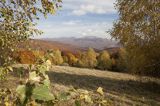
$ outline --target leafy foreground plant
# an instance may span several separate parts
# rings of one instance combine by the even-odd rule
[[[103,88],[99,87],[96,92],[98,94],[93,93],[89,93],[87,90],[83,90],[77,89],[77,90],[73,88],[66,92],[60,92],[59,94],[55,95],[52,94],[51,91],[50,81],[48,75],[45,73],[50,70],[51,64],[51,63],[49,60],[43,59],[37,64],[28,66],[28,78],[25,82],[25,83],[18,86],[16,90],[16,92],[13,92],[9,89],[1,89],[0,92],[0,105],[5,106],[38,106],[36,105],[45,106],[52,106],[57,104],[61,104],[63,102],[75,101],[73,102],[71,102],[77,106],[82,106],[87,105],[91,106],[94,105],[105,106],[110,103],[105,99],[105,97],[103,92]]]
[[[37,64],[33,66],[30,66],[29,69],[29,77],[24,85],[19,85],[16,90],[17,93],[20,101],[18,102],[22,105],[23,105],[27,104],[30,101],[36,101],[38,103],[42,103],[43,101],[43,103],[54,100],[55,99],[53,95],[50,91],[50,81],[48,75],[46,73],[47,70],[48,72],[51,65],[51,62],[48,60],[42,60],[41,64]]]
[[[77,95],[75,99],[75,105],[78,106],[94,106],[92,105],[97,106],[108,106],[106,105],[110,106],[110,101],[106,100],[104,95],[103,88],[99,87],[96,92],[90,93],[86,90],[82,90],[78,89],[79,90],[73,90],[72,94],[74,91],[76,95]]]

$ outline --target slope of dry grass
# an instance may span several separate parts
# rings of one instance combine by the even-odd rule
[[[103,87],[107,97],[112,101],[114,105],[141,105],[139,106],[146,105],[154,105],[152,106],[160,105],[160,79],[145,77],[140,77],[122,73],[120,73],[105,71],[78,68],[68,67],[59,66],[55,66],[49,73],[50,78],[52,82],[57,84],[57,86],[55,85],[54,84],[55,88],[65,87],[69,87],[72,86],[76,88],[85,89],[92,91],[99,87],[99,86]]]
[[[53,93],[56,93],[62,91],[66,91],[72,87],[79,89],[85,89],[90,91],[94,91],[95,90],[99,87],[103,87],[107,98],[111,101],[113,105],[120,106],[126,106],[131,105],[146,106],[150,105],[151,106],[159,106],[160,104],[160,79],[153,78],[147,77],[140,77],[122,73],[113,72],[107,71],[103,71],[91,69],[86,69],[70,67],[62,66],[53,66],[51,70],[51,71],[48,72],[50,79],[52,83],[52,89]],[[15,89],[15,88],[18,83],[19,79],[15,76],[10,76],[6,82],[0,84],[0,87],[7,87]]]

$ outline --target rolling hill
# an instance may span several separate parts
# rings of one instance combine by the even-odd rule
[[[70,52],[75,53],[82,50],[82,49],[75,46],[69,44],[65,44],[55,41],[48,41],[37,39],[32,39],[30,40],[25,42],[19,45],[19,48],[24,49],[26,49],[28,47],[34,50],[40,50],[44,51],[52,49],[54,50],[58,49],[63,52]]]
[[[94,37],[90,37],[76,38],[72,37],[68,38],[63,37],[65,38],[51,38],[35,39],[30,39],[30,40],[23,43],[19,45],[19,48],[24,49],[26,49],[28,47],[34,50],[40,50],[44,51],[52,49],[54,50],[58,49],[63,52],[70,52],[74,54],[75,54],[79,51],[84,51],[88,50],[89,47],[93,48],[98,52],[104,50],[108,50],[110,52],[114,52],[118,51],[118,50],[120,46],[120,44],[116,41],[111,40],[102,38]]]
[[[65,44],[73,45],[77,47],[82,48],[84,50],[88,49],[90,47],[95,49],[96,50],[103,50],[107,48],[111,48],[120,47],[120,44],[116,41],[104,38],[102,38],[91,36],[87,36],[89,37],[74,38],[76,37],[70,37],[66,38],[68,37],[54,38],[45,38],[42,40],[48,41],[52,41],[56,42],[54,41],[59,42]]]

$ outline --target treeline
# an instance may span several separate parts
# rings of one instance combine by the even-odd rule
[[[121,48],[117,49],[113,52],[108,52],[110,51],[105,50],[98,52],[91,48],[90,48],[86,51],[80,51],[77,53],[66,52],[62,52],[59,50],[49,50],[45,51],[33,50],[22,50],[15,53],[13,57],[14,57],[17,62],[24,64],[32,64],[36,63],[39,59],[44,58],[44,56],[50,60],[51,60],[52,64],[55,65],[59,65],[76,67],[85,68],[95,69],[106,70],[121,72],[125,72],[135,74],[151,76],[156,76],[156,77],[160,75],[159,71],[154,71],[150,70],[147,66],[146,68],[148,68],[148,71],[144,70],[138,71],[138,69],[133,70],[133,68],[130,67],[134,65],[134,68],[140,66],[143,59],[138,61],[134,60],[133,56],[131,59],[132,54],[128,52],[127,51],[125,48]],[[144,67],[143,63],[141,67]],[[153,68],[155,67],[153,66],[152,66]],[[135,58],[137,58],[136,56]]]
[[[59,50],[47,50],[46,52],[37,50],[22,50],[15,53],[14,56],[15,60],[20,63],[25,64],[33,64],[37,62],[39,60],[45,56],[51,61],[53,65],[57,65],[70,66],[84,68],[99,69],[104,70],[121,71],[125,71],[125,66],[124,61],[125,57],[125,53],[123,48],[121,48],[114,53],[111,53],[106,50],[104,50],[100,52],[95,52],[95,50],[91,48],[87,49],[89,50],[83,52],[79,51],[78,53],[74,54],[70,52],[62,52]]]

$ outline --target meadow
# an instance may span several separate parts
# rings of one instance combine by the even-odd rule
[[[73,88],[78,89],[87,90],[90,92],[95,92],[95,91],[98,87],[102,87],[104,91],[106,100],[107,100],[110,106],[116,106],[120,105],[127,106],[134,106],[132,105],[142,106],[149,105],[156,106],[160,105],[160,96],[159,98],[160,92],[160,79],[151,77],[142,77],[125,73],[121,73],[115,72],[92,69],[80,68],[71,67],[67,66],[52,66],[52,67],[48,73],[49,77],[51,81],[51,89],[53,94],[57,94],[62,92],[66,92],[71,89]],[[14,91],[21,80],[23,82],[25,77],[23,77],[20,81],[19,74],[15,73],[11,73],[5,82],[1,82],[0,88],[12,88]],[[74,106],[74,103],[72,99],[68,101],[64,101],[55,105],[59,106],[70,106]],[[20,66],[26,67],[26,65],[22,65],[21,64],[17,65],[14,66],[18,67],[22,67]]]

